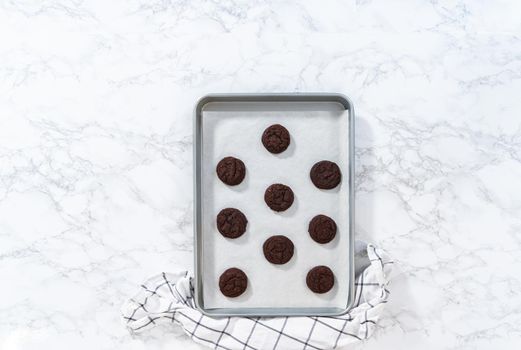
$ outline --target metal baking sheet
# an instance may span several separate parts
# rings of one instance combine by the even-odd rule
[[[353,239],[354,197],[354,109],[348,98],[340,94],[216,94],[203,97],[196,105],[194,125],[194,170],[195,180],[194,213],[195,301],[198,308],[209,316],[256,316],[339,315],[345,313],[352,305],[354,286]],[[237,239],[232,240],[221,237],[215,225],[215,216],[224,207],[235,207],[243,211],[249,221],[246,233]],[[309,170],[314,163],[324,159],[335,161],[341,168],[343,176],[341,185],[333,190],[326,191],[315,189],[309,178]],[[295,244],[295,256],[286,265],[273,265],[266,261],[262,252],[262,242],[274,233],[288,236]],[[215,166],[221,158],[232,155],[243,160],[247,169],[246,179],[240,185],[231,187],[222,184],[215,174]],[[226,298],[219,292],[218,281],[221,272],[230,267],[239,267],[249,276],[248,287],[244,294],[236,298]],[[286,212],[276,213],[267,208],[263,200],[264,190],[268,185],[279,182],[289,185],[295,193],[295,202]],[[276,156],[265,150],[260,140],[263,129],[277,122],[288,128],[291,136],[291,146],[284,152]],[[338,227],[337,235],[333,241],[323,246],[311,240],[307,231],[308,222],[315,214],[325,214],[334,218]],[[305,278],[308,270],[317,265],[328,265],[335,273],[335,287],[329,292],[321,295],[313,293],[306,287]]]

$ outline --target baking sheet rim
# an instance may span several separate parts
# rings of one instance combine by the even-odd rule
[[[208,94],[199,99],[195,107],[193,125],[194,130],[193,137],[194,194],[194,298],[195,306],[204,314],[211,317],[245,316],[338,316],[348,312],[354,301],[354,185],[354,112],[353,105],[347,96],[337,93],[277,93],[249,94],[231,93],[229,94]],[[202,250],[200,236],[202,231],[201,208],[201,169],[202,149],[201,124],[202,112],[205,105],[212,102],[248,102],[252,103],[261,102],[320,102],[339,103],[349,112],[348,119],[348,150],[349,194],[348,198],[349,210],[349,281],[347,303],[345,308],[324,307],[320,308],[276,308],[272,307],[266,308],[225,308],[205,309],[202,293],[202,281],[199,262]]]

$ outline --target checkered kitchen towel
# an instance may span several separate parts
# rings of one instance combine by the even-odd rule
[[[186,272],[174,274],[162,273],[146,281],[135,296],[124,304],[122,312],[126,327],[132,332],[140,332],[165,322],[176,324],[184,330],[194,341],[215,349],[248,349],[252,350],[277,349],[283,350],[298,349],[333,349],[355,343],[368,338],[375,330],[377,321],[382,312],[389,295],[387,287],[392,263],[384,252],[370,244],[364,245],[365,269],[359,271],[355,286],[355,301],[351,310],[345,315],[334,317],[245,317],[211,318],[203,315],[196,309],[193,298],[192,277]],[[361,270],[360,261],[360,254],[357,254],[357,270]]]

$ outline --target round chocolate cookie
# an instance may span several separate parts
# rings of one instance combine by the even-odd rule
[[[219,287],[223,295],[230,297],[236,297],[242,294],[246,290],[248,282],[248,279],[245,273],[241,270],[237,268],[230,268],[223,272],[219,279]]]
[[[290,187],[282,184],[273,184],[267,188],[265,192],[264,199],[269,208],[277,212],[284,211],[289,208],[292,204],[294,200],[294,196],[293,192]]]
[[[329,161],[324,160],[315,164],[312,168],[310,172],[310,176],[311,180],[315,186],[321,189],[332,189],[336,187],[340,182],[342,177],[340,169],[336,163]]]
[[[269,238],[264,242],[263,246],[263,250],[265,258],[270,262],[274,264],[284,264],[288,262],[292,257],[294,253],[294,246],[291,240],[284,236],[280,235],[276,235]]]
[[[324,215],[316,215],[310,222],[308,227],[308,231],[312,239],[318,243],[324,244],[329,242],[333,240],[336,234],[337,228],[335,221],[329,217]]]
[[[240,184],[243,180],[245,176],[246,170],[244,163],[239,159],[230,156],[224,158],[217,164],[216,171],[218,176],[221,181],[228,185],[232,186]]]
[[[283,126],[279,124],[275,124],[268,127],[263,133],[262,138],[262,142],[266,149],[270,152],[276,154],[280,153],[286,150],[290,143],[290,136],[288,130]]]
[[[245,232],[248,221],[244,214],[240,210],[233,208],[226,208],[221,210],[217,216],[216,221],[218,231],[225,237],[230,238],[238,238]]]
[[[328,292],[333,287],[334,283],[334,275],[332,271],[326,266],[316,266],[309,271],[306,278],[306,283],[309,289],[314,292],[320,294]]]

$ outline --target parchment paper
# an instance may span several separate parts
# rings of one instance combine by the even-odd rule
[[[204,303],[206,308],[277,307],[345,307],[348,295],[349,264],[348,209],[348,112],[335,103],[259,103],[246,105],[239,103],[211,103],[203,112],[202,198],[203,242],[202,274]],[[248,219],[247,232],[237,239],[226,239],[217,231],[215,219],[219,211],[227,207],[235,207],[242,211]],[[309,172],[314,163],[321,160],[330,160],[336,162],[342,170],[342,182],[335,190],[319,190],[310,181]],[[263,256],[262,245],[267,238],[277,234],[287,235],[295,244],[295,255],[286,265],[272,265]],[[228,298],[222,295],[218,286],[218,280],[221,273],[229,267],[238,267],[246,273],[249,279],[247,291],[237,298]],[[218,161],[227,155],[242,159],[247,169],[246,177],[240,185],[232,187],[223,184],[216,175],[215,168]],[[295,202],[286,212],[277,213],[268,208],[263,199],[266,187],[274,183],[282,183],[291,187],[295,195]],[[279,122],[289,130],[291,137],[291,145],[286,151],[278,155],[271,154],[262,145],[261,136],[266,127]],[[307,271],[317,265],[328,265],[335,273],[335,286],[330,292],[321,295],[310,292],[305,283]],[[336,237],[332,242],[322,245],[313,241],[308,233],[308,223],[317,214],[328,215],[336,221],[338,229]]]

